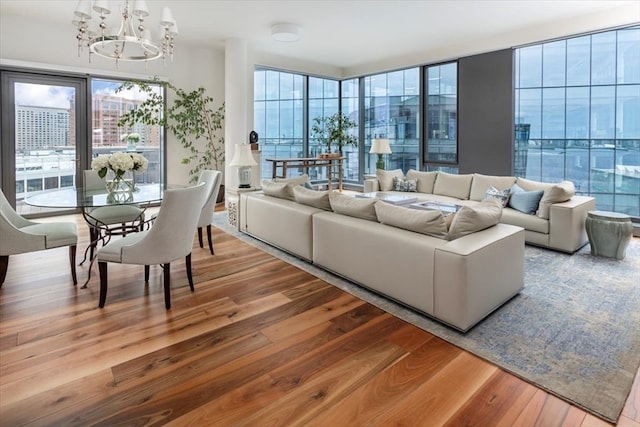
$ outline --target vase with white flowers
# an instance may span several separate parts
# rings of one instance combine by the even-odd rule
[[[93,159],[91,166],[93,170],[97,172],[100,178],[106,179],[106,187],[108,192],[131,192],[134,188],[133,172],[143,172],[148,167],[148,160],[140,154],[136,153],[127,153],[117,152],[109,155],[100,155]]]
[[[124,134],[121,137],[121,141],[126,142],[127,144],[126,150],[129,151],[135,151],[136,147],[139,142],[141,138],[140,134],[135,132],[134,133]]]

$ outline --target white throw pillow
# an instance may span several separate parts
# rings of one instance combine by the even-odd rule
[[[460,210],[456,212],[451,224],[448,235],[448,240],[453,240],[468,234],[483,230],[499,223],[502,215],[502,207],[499,201],[491,199],[472,206],[463,206]]]
[[[336,191],[329,192],[329,199],[332,210],[337,213],[372,221],[377,221],[375,206],[377,199],[363,198],[358,198],[346,195]]]
[[[386,203],[376,203],[375,209],[379,222],[387,225],[443,239],[447,238],[447,226],[442,212],[438,210],[419,210],[396,206]]]
[[[298,186],[293,187],[293,192],[296,202],[321,209],[327,210],[331,211],[331,205],[329,199],[329,191],[321,191],[311,190],[302,186],[298,185]]]
[[[395,177],[400,178],[404,178],[404,175],[401,169],[399,169],[388,171],[380,169],[377,169],[376,173],[379,183],[379,187],[380,191],[391,191],[393,188],[393,178]]]

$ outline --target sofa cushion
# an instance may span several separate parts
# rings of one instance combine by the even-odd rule
[[[318,191],[309,189],[303,186],[298,185],[298,186],[293,187],[293,191],[294,197],[296,202],[306,205],[315,207],[320,209],[327,210],[331,210],[331,205],[329,199],[329,191]]]
[[[401,169],[392,170],[388,171],[380,169],[377,169],[376,173],[379,183],[379,191],[389,191],[393,189],[393,178],[396,177],[400,178],[404,178],[404,175]]]
[[[264,194],[274,197],[295,201],[295,198],[293,192],[293,186],[286,182],[275,182],[271,180],[263,180],[261,183],[262,191],[263,189]]]
[[[474,206],[464,206],[458,211],[454,215],[448,234],[448,239],[453,240],[472,233],[486,229],[499,223],[502,213],[502,208],[501,203],[494,199],[481,202]]]
[[[396,206],[386,203],[376,203],[375,210],[377,215],[378,221],[384,224],[403,229],[443,239],[447,237],[447,226],[441,210],[419,210]]]
[[[521,212],[528,214],[535,214],[538,209],[539,204],[544,192],[543,190],[526,191],[516,184],[514,184],[511,189],[508,204],[508,206]]]
[[[469,199],[471,183],[473,176],[472,174],[457,175],[443,172],[439,172],[435,181],[433,193],[439,195],[449,196],[464,200]]]
[[[408,192],[417,192],[417,181],[413,179],[401,178],[393,176],[393,186],[392,191]]]
[[[301,185],[305,186],[305,184],[309,184],[310,186],[310,182],[308,174],[303,174],[303,175],[295,177],[289,178],[273,178],[273,182],[280,183],[289,183],[293,185]]]
[[[505,190],[500,190],[491,185],[487,190],[484,195],[482,201],[484,201],[491,198],[499,201],[504,208],[506,206],[510,195],[510,188],[504,189]]]
[[[501,223],[513,225],[521,227],[529,231],[535,232],[547,235],[549,234],[550,226],[550,221],[541,218],[536,215],[525,214],[514,209],[507,207],[502,210]]]
[[[417,182],[417,191],[421,193],[432,194],[434,186],[438,172],[429,172],[417,171],[411,168],[407,173],[406,178],[418,181]]]
[[[571,199],[575,194],[575,187],[573,183],[569,181],[563,181],[559,183],[544,183],[523,178],[518,178],[516,182],[520,187],[526,190],[542,190],[544,191],[538,210],[538,216],[545,219],[549,219],[550,206],[555,203],[565,202]]]
[[[489,188],[491,186],[499,190],[503,190],[510,189],[512,185],[516,182],[516,178],[511,176],[494,176],[478,174],[476,172],[473,176],[470,193],[469,200],[483,201],[486,192]]]
[[[332,210],[337,213],[372,221],[377,221],[375,206],[377,199],[361,198],[352,197],[341,193],[337,191],[333,191],[329,193],[329,199]]]

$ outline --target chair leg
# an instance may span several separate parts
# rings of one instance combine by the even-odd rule
[[[149,265],[145,265],[145,271],[144,275],[145,283],[148,283],[149,281],[150,267]]]
[[[4,282],[8,268],[9,259],[9,255],[4,255],[0,256],[0,288]]]
[[[103,308],[105,304],[107,292],[107,262],[99,262],[100,284],[99,307]]]
[[[73,283],[74,287],[75,286],[77,285],[76,264],[75,266],[76,258],[76,245],[72,245],[70,246],[69,247],[69,258]]]
[[[192,275],[191,260],[191,253],[189,253],[186,257],[185,259],[187,275],[190,288],[192,292],[194,291],[194,287]]]
[[[165,305],[166,309],[170,309],[171,307],[170,284],[170,263],[166,263],[168,264],[164,264],[164,285]]]
[[[214,251],[213,246],[211,228],[211,224],[207,225],[207,234],[210,251],[212,255],[214,255]]]
[[[202,231],[202,227],[198,227],[197,229],[198,235],[198,239],[200,247],[201,248],[203,248],[203,240]]]

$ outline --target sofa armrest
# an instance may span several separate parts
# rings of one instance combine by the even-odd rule
[[[367,193],[368,192],[375,192],[379,191],[379,183],[376,177],[371,179],[365,179],[364,182],[363,192]]]
[[[434,263],[434,315],[439,319],[465,332],[524,288],[524,258],[525,234],[523,228],[505,224],[498,225],[454,240],[441,247],[436,249]]]
[[[596,202],[595,198],[586,196],[574,196],[568,201],[550,205],[549,226],[549,246],[554,249],[570,253],[575,252],[588,242],[585,226],[586,217],[589,211],[595,210],[596,206]]]

